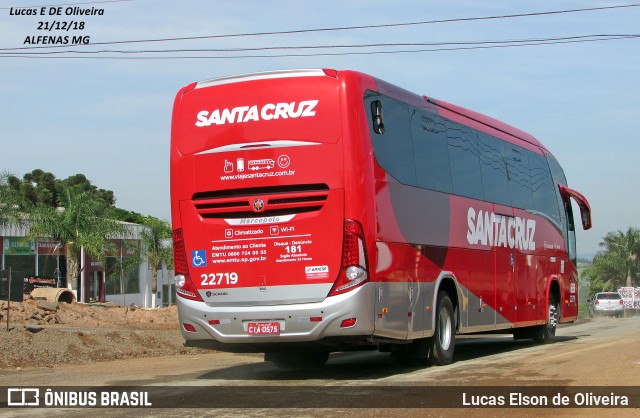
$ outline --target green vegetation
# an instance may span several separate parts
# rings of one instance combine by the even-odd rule
[[[113,219],[109,212],[109,206],[104,205],[102,201],[98,200],[88,191],[64,183],[58,190],[57,199],[58,207],[53,207],[46,204],[37,204],[31,207],[27,214],[31,222],[29,234],[34,240],[40,237],[51,238],[60,243],[65,248],[67,267],[67,281],[75,290],[81,262],[81,248],[96,260],[102,260],[109,249],[109,237],[122,236],[127,234],[123,224]]]
[[[134,257],[135,266],[114,266],[123,272],[138,267],[143,260],[155,267],[166,265],[170,268],[172,264],[172,251],[170,247],[171,229],[167,222],[156,218],[115,207],[116,200],[113,191],[97,188],[84,174],[77,174],[64,179],[58,179],[51,173],[36,169],[20,178],[8,173],[0,173],[0,225],[30,221],[29,235],[34,239],[45,237],[54,239],[62,244],[66,250],[67,280],[75,290],[79,273],[81,249],[88,253],[94,260],[103,261],[106,253],[114,251],[112,239],[116,237],[127,238],[129,231],[124,222],[140,224],[145,226],[141,234],[143,251],[140,258]],[[151,267],[153,292],[155,296],[157,284],[156,269]],[[127,260],[131,265],[131,257]]]
[[[141,233],[145,255],[145,258],[151,268],[152,282],[152,305],[155,306],[155,299],[157,292],[157,270],[166,264],[170,269],[173,264],[173,254],[172,249],[164,244],[167,241],[171,238],[172,234],[171,227],[167,222],[151,217],[146,217],[142,223],[146,228]]]
[[[589,297],[600,291],[614,291],[621,287],[625,286],[630,287],[638,285],[638,275],[640,271],[640,229],[629,227],[626,232],[621,231],[609,232],[603,239],[600,245],[603,249],[595,257],[591,266],[584,270],[584,275],[590,279],[589,293]]]

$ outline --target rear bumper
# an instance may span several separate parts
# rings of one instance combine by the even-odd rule
[[[224,351],[239,352],[258,352],[265,351],[271,346],[276,345],[283,348],[287,345],[338,346],[343,342],[366,341],[374,332],[374,304],[375,286],[371,283],[367,283],[359,288],[347,293],[326,298],[322,302],[285,305],[263,306],[211,307],[202,302],[193,301],[178,297],[178,308],[181,332],[186,341],[185,345],[195,347],[212,348]],[[247,331],[248,322],[278,322],[280,326],[280,335],[249,335]],[[341,327],[342,321],[356,317],[356,325],[346,328]],[[184,324],[192,325],[196,332],[190,332],[185,329]]]
[[[622,306],[617,306],[613,307],[602,307],[594,308],[593,310],[593,314],[596,315],[619,315],[624,314],[624,307]]]

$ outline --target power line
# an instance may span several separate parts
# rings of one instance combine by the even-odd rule
[[[583,35],[563,37],[555,37],[524,39],[469,41],[427,42],[412,42],[355,44],[314,45],[292,46],[280,46],[233,48],[176,49],[130,50],[95,50],[91,51],[75,50],[12,53],[0,52],[0,56],[7,54],[42,55],[80,54],[84,55],[112,53],[121,54],[149,54],[172,53],[213,52],[222,52],[231,53],[255,51],[261,51],[325,49],[358,49],[382,47],[413,47],[428,46],[432,47],[441,46],[466,46],[499,44],[529,44],[533,43],[546,44],[572,40],[599,40],[608,40],[639,37],[639,34],[599,34],[597,35]]]
[[[636,7],[640,7],[640,4],[630,4],[626,5],[609,6],[553,11],[525,13],[493,16],[460,18],[423,21],[400,23],[336,27],[304,29],[296,30],[261,32],[186,37],[160,38],[155,39],[97,42],[79,46],[111,45],[139,43],[164,42],[230,38],[284,35],[336,31],[340,31],[402,27],[421,25],[450,23],[505,19],[530,17],[597,11]],[[18,48],[0,48],[0,51],[11,51],[67,47],[54,45],[52,46],[22,47]]]
[[[121,56],[72,56],[66,55],[62,56],[56,55],[35,55],[28,53],[1,53],[0,57],[7,58],[54,59],[101,59],[124,60],[164,60],[187,59],[236,59],[259,58],[279,58],[302,57],[338,56],[355,55],[370,55],[393,54],[418,53],[448,51],[506,48],[572,43],[597,42],[627,39],[639,39],[640,35],[611,35],[613,36],[585,39],[573,39],[569,38],[562,40],[538,40],[524,41],[517,43],[507,43],[496,45],[483,45],[420,49],[384,51],[344,52],[332,52],[305,54],[280,54],[256,55],[201,56],[129,56],[125,57]]]

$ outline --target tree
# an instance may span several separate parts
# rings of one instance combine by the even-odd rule
[[[8,173],[0,173],[0,226],[8,224],[15,224],[20,222],[22,218],[20,215],[20,209],[22,201],[21,195],[10,186],[9,180],[12,176]]]
[[[70,188],[89,195],[98,203],[109,209],[110,216],[121,221],[142,224],[145,216],[135,212],[117,208],[115,204],[116,200],[113,191],[98,188],[83,174],[75,174],[63,180],[56,178],[54,174],[39,169],[35,169],[29,173],[25,174],[22,179],[7,173],[0,177],[0,186],[4,185],[5,190],[20,198],[18,207],[23,211],[28,213],[34,205],[43,205],[55,208],[59,206],[62,191]]]
[[[600,245],[604,250],[599,252],[594,259],[593,265],[584,272],[591,278],[591,292],[614,290],[618,287],[625,285],[631,288],[638,274],[640,265],[640,229],[629,227],[626,233],[619,231],[607,233]]]
[[[110,279],[116,278],[119,285],[120,294],[122,297],[122,304],[126,307],[127,279],[128,275],[139,268],[141,262],[139,242],[134,240],[119,240],[116,246],[111,250],[115,250],[117,256],[113,258],[113,263],[106,272],[110,277]],[[124,254],[135,254],[135,256],[125,256]]]
[[[67,282],[73,290],[77,288],[82,249],[96,260],[103,260],[104,255],[110,244],[108,239],[117,236],[122,236],[127,232],[122,224],[110,218],[108,208],[101,202],[93,198],[92,194],[84,190],[72,187],[63,183],[60,190],[58,203],[60,207],[56,208],[41,203],[34,206],[29,215],[31,222],[30,235],[35,238],[42,237],[51,238],[61,243],[65,247],[67,264]]]
[[[621,231],[607,233],[604,239],[604,245],[610,253],[615,254],[623,263],[625,268],[626,286],[633,287],[633,280],[632,276],[636,277],[638,270],[638,263],[640,256],[640,229],[629,227],[626,234]]]
[[[67,186],[71,187],[77,190],[83,191],[92,195],[96,200],[102,202],[105,206],[114,207],[116,199],[113,192],[109,190],[100,189],[93,185],[89,179],[88,180],[84,174],[76,174],[62,181]]]
[[[55,207],[58,199],[58,181],[53,174],[39,169],[36,169],[31,172],[24,175],[22,179],[15,176],[8,176],[7,181],[9,188],[15,193],[21,196],[22,200],[21,209],[25,210],[30,205],[42,204]]]
[[[143,222],[144,227],[141,233],[141,237],[143,242],[143,249],[144,255],[151,271],[152,279],[152,307],[155,307],[156,303],[155,299],[157,292],[157,270],[161,268],[163,264],[170,267],[172,266],[173,258],[172,247],[166,243],[172,236],[171,226],[165,221],[152,217],[146,217]]]

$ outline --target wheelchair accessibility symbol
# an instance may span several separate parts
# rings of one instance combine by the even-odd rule
[[[192,250],[192,267],[206,267],[207,264],[206,259],[206,250],[202,249],[204,250]]]

